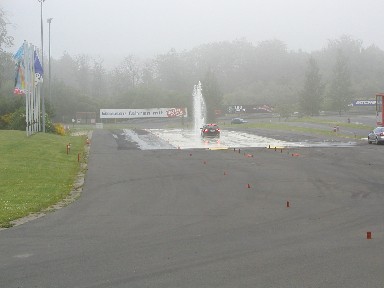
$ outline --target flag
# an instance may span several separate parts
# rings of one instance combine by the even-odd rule
[[[24,43],[17,51],[13,56],[13,58],[16,63],[15,64],[15,83],[14,94],[19,94],[17,95],[25,94],[25,79],[24,58]]]
[[[23,60],[24,52],[24,46],[23,44],[13,56],[13,59],[17,62],[19,62]]]
[[[14,94],[16,94],[20,95],[25,94],[25,81],[24,68],[22,63],[20,62],[16,64],[16,68],[15,83]]]
[[[39,82],[43,82],[43,69],[41,65],[37,54],[35,50],[34,53],[34,61],[35,79],[35,84],[36,86]]]

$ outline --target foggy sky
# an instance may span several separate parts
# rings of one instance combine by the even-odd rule
[[[117,58],[131,54],[142,57],[149,57],[168,52],[172,47],[179,51],[188,50],[202,44],[223,41],[231,41],[242,38],[254,44],[266,40],[278,39],[286,43],[288,50],[302,50],[308,52],[321,49],[327,45],[328,39],[335,39],[344,34],[363,41],[364,47],[374,44],[384,50],[384,37],[382,19],[384,4],[383,0],[255,0],[110,0],[106,1],[94,0],[45,0],[43,7],[44,35],[44,50],[48,52],[48,29],[47,18],[53,18],[51,26],[51,49],[53,58],[60,58],[65,50],[71,55],[84,54],[112,61]],[[40,47],[40,3],[36,0],[0,0],[0,5],[6,13],[8,20],[13,24],[8,29],[9,34],[15,38],[15,47],[7,50],[13,52],[21,45],[24,39]]]

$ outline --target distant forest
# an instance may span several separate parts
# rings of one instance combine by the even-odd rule
[[[373,99],[376,93],[384,91],[384,51],[375,46],[364,47],[361,41],[345,35],[325,43],[325,48],[310,53],[290,50],[284,42],[277,40],[269,40],[254,44],[244,39],[205,44],[186,51],[179,52],[173,49],[167,53],[142,61],[133,55],[127,55],[117,66],[110,70],[106,70],[101,59],[93,59],[86,54],[76,55],[65,54],[59,59],[51,59],[52,75],[50,96],[48,89],[48,58],[44,60],[45,65],[44,90],[49,116],[57,122],[69,123],[77,112],[90,111],[98,112],[100,108],[128,108],[191,107],[193,86],[201,80],[203,92],[209,111],[209,118],[215,117],[212,111],[222,109],[222,105],[272,105],[276,112],[285,115],[299,110],[303,115],[316,115],[323,110],[342,113],[348,109],[348,104],[355,99]],[[6,33],[6,25],[0,12],[1,39],[0,43],[0,119],[24,108],[23,96],[13,94],[15,67],[11,54],[4,51],[4,46],[19,48],[12,44],[12,37]]]

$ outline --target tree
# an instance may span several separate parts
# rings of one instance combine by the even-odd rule
[[[129,56],[124,58],[123,62],[115,69],[115,72],[116,76],[121,83],[121,86],[119,90],[124,89],[126,90],[135,88],[138,84],[140,80],[140,70],[139,65],[137,60],[133,55],[129,55]]]
[[[4,52],[3,47],[11,47],[13,44],[13,37],[8,35],[7,28],[7,20],[6,20],[4,11],[3,11],[0,6],[0,90],[8,77],[5,75],[9,74],[9,63],[11,62],[11,58],[9,54]]]
[[[52,65],[53,71],[52,80],[61,80],[66,82],[66,84],[75,88],[80,89],[83,85],[79,86],[78,75],[78,68],[79,68],[76,60],[66,52],[64,52],[60,59],[56,60],[50,60],[52,61]]]
[[[191,76],[188,72],[189,70],[185,60],[186,60],[187,56],[185,53],[178,53],[175,49],[171,49],[167,54],[163,55],[158,55],[155,60],[156,66],[156,79],[163,88],[173,92],[178,92],[182,94],[187,93],[192,89],[193,85],[191,80]]]
[[[141,75],[142,73],[141,81],[144,86],[148,88],[149,87],[154,84],[155,74],[155,63],[154,65],[153,61],[146,61],[143,65],[142,71]]]
[[[350,72],[347,59],[340,50],[337,55],[337,57],[335,65],[333,71],[333,78],[330,84],[328,95],[331,105],[330,109],[333,111],[337,111],[341,115],[342,111],[347,111],[347,110],[352,99],[351,88],[351,79]]]
[[[11,95],[14,87],[15,75],[15,64],[10,53],[2,52],[0,52],[0,96]]]
[[[77,67],[78,70],[76,72],[78,83],[78,87],[82,93],[82,95],[89,96],[90,96],[91,92],[91,65],[90,63],[91,59],[88,55],[82,54],[81,55],[77,55],[76,59]]]
[[[355,95],[360,95],[366,99],[372,99],[376,93],[384,91],[384,51],[375,45],[371,45],[365,49],[363,49],[361,55],[361,59],[359,67],[359,73],[353,77],[352,86],[353,91]]]
[[[13,36],[8,35],[7,28],[8,23],[3,10],[0,7],[0,129],[12,129],[17,127],[15,119],[20,120],[20,116],[23,113],[16,113],[16,111],[23,111],[21,110],[25,105],[25,101],[23,96],[13,94],[15,71],[15,66],[11,54],[4,51],[3,47],[11,47],[13,44]],[[24,128],[25,126],[25,117],[24,119]]]
[[[329,41],[325,49],[310,53],[288,50],[284,42],[277,40],[262,41],[255,45],[243,39],[230,42],[226,41],[200,45],[188,51],[178,52],[174,49],[150,59],[140,60],[133,55],[128,55],[115,68],[108,71],[104,70],[102,58],[95,60],[86,55],[72,56],[65,52],[61,58],[52,59],[52,91],[54,108],[57,120],[70,121],[76,111],[94,111],[101,107],[151,108],[156,107],[191,107],[192,101],[191,93],[194,83],[202,82],[203,94],[206,99],[210,121],[215,120],[215,110],[221,109],[221,104],[236,105],[271,105],[284,117],[297,110],[309,115],[316,115],[324,102],[333,110],[340,112],[348,108],[352,95],[351,91],[363,99],[371,99],[375,93],[384,91],[384,51],[373,45],[364,49],[360,40],[355,40],[348,36],[343,36],[338,39]],[[0,11],[0,116],[11,114],[23,105],[23,97],[13,96],[14,76],[14,64],[11,53],[4,52],[3,48],[12,44],[13,38],[6,33],[6,22],[3,11]],[[327,83],[326,99],[322,98],[323,87],[322,82]]]
[[[211,69],[209,69],[205,76],[205,77],[202,82],[202,93],[205,100],[207,111],[207,121],[209,122],[213,122],[216,118],[216,116],[215,111],[220,109],[222,104],[223,98],[223,96],[218,83],[217,79],[215,75]]]
[[[303,89],[300,94],[299,103],[299,107],[301,114],[313,116],[314,115],[318,115],[320,109],[323,102],[323,96],[324,86],[322,83],[318,65],[315,59],[311,57],[308,61],[308,67],[306,72],[306,76]]]
[[[8,35],[7,28],[7,20],[5,16],[5,12],[3,11],[1,7],[0,8],[0,53],[2,53],[4,52],[3,47],[10,47],[13,45],[13,41],[14,39],[12,36]]]
[[[92,76],[93,76],[92,83],[91,91],[92,97],[97,98],[95,99],[107,98],[108,94],[107,96],[108,91],[106,88],[105,82],[106,78],[106,74],[105,70],[103,66],[103,62],[102,60],[96,61],[98,60],[94,60],[94,64]]]

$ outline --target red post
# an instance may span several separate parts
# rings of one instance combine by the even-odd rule
[[[80,162],[80,153],[78,153],[78,162]]]
[[[367,232],[367,239],[372,239],[372,233],[371,232]]]
[[[290,206],[290,204],[288,200],[286,203],[286,207],[289,208]]]

